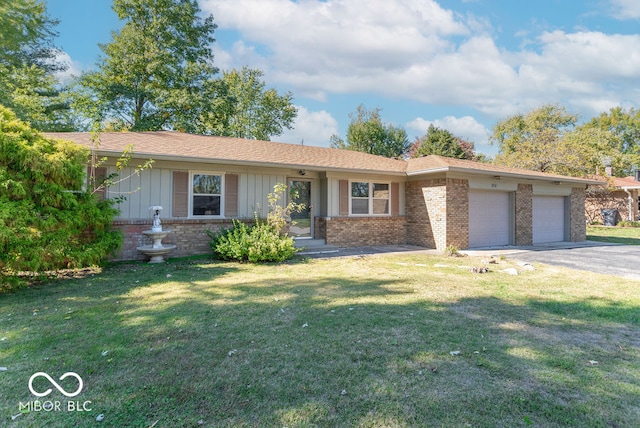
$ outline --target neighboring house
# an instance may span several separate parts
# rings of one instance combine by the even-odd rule
[[[614,177],[603,178],[603,184],[596,186],[590,186],[587,192],[586,207],[586,212],[587,220],[592,223],[602,223],[603,219],[602,210],[617,210],[618,214],[616,220],[638,221],[640,182],[640,171],[637,171],[635,176],[631,176],[622,178]]]
[[[229,227],[232,219],[253,219],[256,211],[265,210],[268,205],[267,196],[277,183],[286,183],[301,192],[297,202],[305,203],[309,209],[297,218],[292,230],[298,239],[322,239],[329,245],[350,246],[408,244],[437,249],[516,245],[520,246],[560,241],[584,241],[586,237],[585,214],[585,188],[596,181],[548,174],[436,156],[405,160],[396,160],[355,151],[260,141],[159,131],[155,132],[101,133],[97,154],[110,157],[106,173],[115,172],[114,162],[127,146],[133,146],[135,164],[150,158],[155,161],[153,168],[120,183],[109,191],[108,197],[124,194],[127,199],[119,207],[122,212],[114,224],[125,233],[124,245],[117,259],[142,259],[135,247],[148,243],[141,231],[149,229],[151,222],[150,206],[160,205],[163,228],[173,231],[162,242],[177,245],[172,257],[209,252],[209,239],[205,231]],[[48,136],[69,140],[93,148],[89,133],[49,133]],[[120,175],[129,175],[126,168]]]

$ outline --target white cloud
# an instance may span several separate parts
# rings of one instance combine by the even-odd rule
[[[414,130],[419,136],[426,135],[430,125],[438,128],[445,129],[449,131],[456,136],[475,143],[475,149],[480,152],[487,153],[492,149],[488,142],[488,138],[490,131],[481,123],[474,118],[470,116],[457,117],[453,116],[447,116],[443,118],[432,120],[427,120],[420,117],[413,120],[407,124],[407,128]]]
[[[253,69],[259,69],[264,71],[268,69],[269,65],[268,60],[257,53],[255,47],[247,44],[244,41],[240,40],[235,42],[234,42],[230,51],[226,51],[220,48],[219,44],[214,44],[213,47],[214,60],[215,66],[224,71],[229,71],[233,69],[240,69],[244,66],[248,66]]]
[[[240,31],[245,39],[257,45],[266,46],[273,60],[281,70],[290,70],[311,74],[356,75],[367,74],[374,70],[402,70],[418,56],[436,52],[450,43],[442,36],[467,34],[467,28],[455,19],[453,13],[442,8],[433,0],[339,0],[294,2],[286,0],[202,0],[201,6],[205,11],[213,13],[222,30],[228,28]]]
[[[611,4],[613,8],[613,15],[617,18],[622,20],[631,19],[636,19],[640,18],[640,3],[636,0],[610,0]]]
[[[602,33],[591,31],[529,33],[525,44],[513,51],[498,46],[490,21],[483,17],[459,14],[444,8],[434,0],[201,0],[202,9],[213,14],[221,27],[218,31],[231,30],[241,35],[242,41],[218,53],[215,60],[229,68],[247,65],[264,70],[266,80],[271,84],[284,83],[297,97],[307,97],[323,102],[331,99],[332,94],[383,96],[390,100],[410,100],[434,105],[461,106],[476,110],[487,117],[498,119],[548,103],[559,103],[584,116],[602,112],[598,108],[629,102],[637,106],[637,82],[640,77],[640,36]],[[633,0],[611,0],[627,17],[640,16],[640,2]]]
[[[338,124],[331,114],[325,111],[310,111],[301,106],[296,106],[298,111],[293,130],[286,130],[282,135],[273,138],[273,140],[295,144],[303,144],[308,145],[329,147],[330,137],[334,134],[338,134]]]
[[[82,69],[81,64],[76,61],[72,60],[69,54],[63,51],[58,51],[55,59],[55,63],[61,64],[65,64],[69,67],[66,70],[57,72],[54,74],[58,81],[64,84],[67,83],[74,77],[80,76]]]

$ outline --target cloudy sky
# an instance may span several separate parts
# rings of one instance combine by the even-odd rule
[[[445,128],[457,135],[475,142],[477,150],[492,155],[496,149],[488,145],[488,135],[496,121],[519,112],[525,112],[546,103],[559,103],[586,120],[615,106],[640,108],[640,0],[539,0],[535,1],[488,0],[198,0],[202,11],[213,14],[217,24],[214,63],[223,70],[247,66],[264,70],[267,85],[281,92],[291,91],[299,111],[294,130],[272,139],[291,143],[327,146],[331,134],[345,136],[350,114],[362,103],[369,109],[380,107],[384,121],[406,129],[411,139],[424,135],[430,124]],[[101,54],[97,44],[110,42],[110,32],[120,26],[108,0],[46,0],[49,14],[60,21],[58,45],[66,52],[74,72],[91,69]]]

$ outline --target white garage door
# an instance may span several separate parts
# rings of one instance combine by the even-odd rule
[[[510,201],[509,192],[469,190],[469,247],[472,248],[492,246],[500,246],[509,245],[511,240]]]
[[[565,240],[565,198],[560,196],[533,196],[533,243],[537,244],[555,242],[560,242]]]

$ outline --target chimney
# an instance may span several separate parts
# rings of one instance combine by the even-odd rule
[[[637,169],[633,172],[635,172],[635,181],[640,181],[640,169]]]
[[[612,177],[613,175],[612,161],[610,157],[609,156],[605,156],[607,157],[604,157],[603,161],[605,168],[605,172],[606,176]]]

